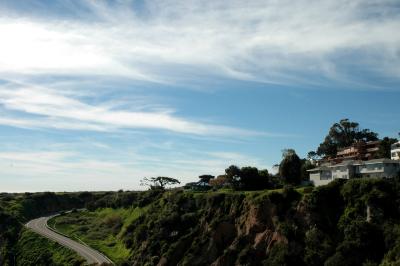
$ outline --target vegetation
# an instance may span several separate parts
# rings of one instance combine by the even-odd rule
[[[392,207],[400,204],[400,178],[391,180],[383,179],[354,179],[346,182],[339,180],[318,188],[285,186],[284,188],[256,191],[226,189],[201,193],[176,189],[166,191],[87,193],[51,194],[7,194],[1,196],[1,265],[14,265],[14,257],[17,265],[30,265],[28,261],[38,265],[80,265],[81,260],[55,244],[22,229],[20,217],[25,217],[26,213],[10,214],[13,210],[26,210],[18,207],[30,201],[31,206],[50,199],[55,200],[63,207],[76,204],[75,209],[86,205],[89,210],[67,213],[50,221],[51,226],[104,252],[119,265],[209,265],[213,263],[220,265],[396,265],[400,262],[400,209]]]
[[[69,236],[79,242],[83,241],[83,242],[107,255],[112,260],[118,264],[121,264],[130,257],[130,251],[127,249],[121,239],[121,237],[126,231],[126,227],[130,224],[142,214],[144,209],[137,207],[136,208],[116,209],[106,208],[98,209],[92,212],[86,211],[76,212],[70,213],[55,217],[49,221],[49,225],[58,231]]]
[[[200,177],[199,175],[200,182],[207,183],[211,182],[209,181],[215,178],[215,176],[211,175],[201,175]]]
[[[141,185],[149,187],[151,189],[160,189],[164,190],[166,187],[167,186],[178,184],[180,184],[180,181],[174,178],[168,177],[163,177],[159,176],[161,177],[152,177],[148,178],[146,177],[141,180]]]
[[[236,190],[226,189],[201,193],[176,189],[167,191],[150,191],[138,193],[126,192],[109,193],[104,196],[116,205],[126,201],[117,200],[117,195],[121,198],[131,197],[128,207],[98,207],[88,211],[68,213],[51,220],[51,226],[78,240],[83,241],[107,254],[119,265],[209,265],[213,263],[220,265],[392,265],[400,264],[400,209],[392,207],[400,204],[400,178],[395,180],[379,179],[336,180],[328,185],[316,188],[284,186],[284,188],[258,191]]]
[[[270,187],[268,170],[258,170],[257,168],[249,166],[240,168],[234,165],[230,165],[225,171],[225,176],[220,176],[219,179],[225,179],[234,189],[241,190],[256,190],[265,189]]]
[[[379,158],[391,158],[391,145],[397,142],[397,139],[394,138],[384,137],[381,141],[379,145],[379,150],[376,157]]]
[[[378,134],[367,129],[360,129],[358,122],[353,122],[348,119],[341,119],[338,123],[334,123],[329,130],[328,134],[323,141],[319,146],[317,150],[317,155],[322,156],[335,157],[337,152],[339,148],[343,148],[351,145],[357,141],[371,141],[378,140]]]
[[[302,163],[300,159],[296,153],[293,149],[287,149],[289,150],[284,150],[283,155],[283,159],[280,164],[279,167],[279,173],[282,178],[287,182],[285,183],[294,184],[299,184],[301,180]]]
[[[24,239],[30,239],[34,236],[38,236],[33,233],[29,234],[28,231],[23,230],[23,224],[34,218],[66,210],[85,208],[92,210],[109,207],[115,208],[119,207],[124,208],[128,208],[134,201],[136,206],[144,206],[157,199],[160,192],[158,191],[140,192],[98,192],[92,193],[88,192],[72,193],[33,193],[16,194],[0,193],[0,265],[26,265],[20,263],[34,254],[41,257],[41,261],[53,261],[53,264],[42,264],[38,262],[34,265],[61,265],[69,259],[66,250],[54,243],[54,249],[48,246],[48,242],[40,242],[24,241]],[[56,258],[52,255],[56,245],[61,249],[56,252],[61,256],[66,255],[65,261]],[[27,246],[31,242],[36,248]],[[47,249],[52,252],[41,252]],[[76,257],[76,261],[80,260]]]
[[[16,254],[20,254],[21,249],[26,246],[18,244],[20,239],[27,235],[22,234],[23,224],[29,220],[36,217],[62,210],[66,210],[74,208],[81,208],[85,206],[86,202],[81,196],[82,193],[58,194],[47,192],[45,193],[36,193],[12,194],[4,193],[0,194],[0,265],[14,265],[19,263],[19,258],[23,259],[25,256],[16,256]],[[92,199],[96,199],[96,195],[92,195]],[[52,258],[48,257],[49,262],[54,259]]]
[[[75,252],[61,246],[56,243],[45,238],[41,237],[34,233],[28,230],[24,229],[22,231],[16,247],[15,261],[16,265],[27,266],[47,265],[62,266],[72,266],[85,265],[85,260],[77,255]]]

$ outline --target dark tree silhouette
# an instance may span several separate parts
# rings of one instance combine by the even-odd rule
[[[339,148],[343,148],[349,146],[358,141],[365,141],[363,142],[378,140],[378,134],[367,129],[360,130],[358,122],[352,122],[347,119],[342,119],[337,123],[333,124],[323,142],[319,146],[317,150],[317,154],[321,156],[326,156],[335,157]]]
[[[376,158],[386,158],[390,159],[391,157],[391,145],[397,142],[397,139],[394,138],[384,137],[381,141],[379,145],[379,149],[376,155]]]
[[[211,175],[201,175],[200,177],[199,175],[200,182],[207,183],[211,182],[210,181],[210,180],[215,178],[215,176]]]
[[[168,177],[164,177],[160,176],[162,177],[149,177],[151,178],[146,177],[141,180],[141,184],[139,184],[143,186],[147,186],[151,189],[165,189],[165,187],[169,185],[180,184],[180,181],[174,178]]]
[[[280,176],[284,179],[286,183],[295,184],[296,184],[300,183],[301,179],[301,171],[302,163],[300,159],[296,153],[294,152],[289,152],[291,153],[287,153],[281,162],[279,166],[279,172]]]

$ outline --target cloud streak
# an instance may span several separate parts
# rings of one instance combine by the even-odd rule
[[[0,89],[0,105],[10,112],[19,112],[19,115],[4,117],[0,118],[0,124],[10,125],[18,127],[35,128],[55,128],[77,130],[110,131],[114,131],[120,129],[154,129],[170,131],[177,133],[190,134],[204,136],[255,136],[264,134],[258,132],[217,125],[196,122],[181,118],[175,115],[172,110],[167,109],[154,111],[136,111],[120,110],[111,105],[91,105],[74,98],[61,94],[54,90],[46,88],[30,87],[18,87],[7,88],[9,85]],[[21,113],[29,116],[21,117]]]
[[[253,1],[249,3],[240,1],[213,1],[213,3],[193,1],[146,1],[140,8],[132,2],[107,4],[102,1],[83,1],[85,14],[90,19],[65,18],[61,20],[29,17],[1,20],[0,32],[2,36],[0,47],[0,73],[96,75],[115,76],[147,81],[176,84],[185,79],[196,79],[196,73],[215,75],[219,77],[277,83],[307,83],[307,75],[319,75],[335,81],[351,79],[342,66],[343,61],[354,62],[354,58],[337,58],[344,53],[358,53],[356,68],[371,71],[382,76],[397,77],[400,73],[399,55],[400,37],[394,34],[400,26],[400,16],[394,10],[400,9],[396,1],[316,1],[311,4],[307,1]],[[65,7],[68,2],[58,1]],[[182,74],[192,76],[183,78]]]

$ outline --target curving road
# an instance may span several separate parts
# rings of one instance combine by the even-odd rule
[[[51,216],[47,217],[43,217],[36,219],[32,220],[26,224],[26,227],[41,235],[42,236],[54,241],[64,246],[77,252],[81,256],[87,260],[88,264],[96,264],[100,265],[104,263],[104,264],[108,264],[113,265],[112,261],[105,256],[99,252],[87,246],[72,240],[71,239],[59,234],[54,231],[50,230],[47,224],[48,220],[55,216]]]

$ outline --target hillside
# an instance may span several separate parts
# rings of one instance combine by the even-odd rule
[[[17,265],[26,266],[30,265],[34,266],[39,265],[62,265],[69,266],[67,265],[75,266],[86,265],[84,259],[80,257],[74,252],[68,249],[61,246],[56,243],[45,238],[39,236],[35,233],[25,229],[23,229],[20,235],[16,248],[17,251],[16,258]]]
[[[58,200],[61,210],[74,201],[75,207],[86,207],[90,210],[63,215],[51,221],[51,225],[71,236],[79,238],[108,255],[119,265],[399,265],[400,258],[400,180],[355,179],[347,182],[336,181],[323,187],[294,189],[290,187],[278,190],[251,191],[253,192],[223,190],[214,192],[198,192],[175,190],[169,191],[125,192],[89,194],[68,194],[68,201],[65,195],[51,194],[51,197],[59,197],[65,201]],[[23,215],[9,215],[3,211],[1,222],[3,226],[7,223],[7,230],[1,230],[1,258],[4,265],[13,265],[6,253],[19,248],[19,244],[25,236],[23,232],[18,240],[13,238],[21,229],[18,223]],[[27,199],[20,195],[19,205],[28,200],[32,204],[37,202],[31,198]],[[26,257],[23,250],[18,252],[19,256]],[[8,200],[8,213],[11,208]]]

